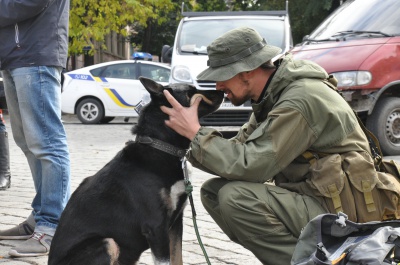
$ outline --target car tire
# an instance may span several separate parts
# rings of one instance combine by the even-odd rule
[[[101,122],[101,121],[104,117],[104,108],[100,101],[96,99],[92,98],[88,98],[83,100],[78,104],[76,112],[77,116],[80,121],[85,124],[97,124]]]
[[[116,118],[114,117],[104,117],[100,122],[100,123],[105,124],[109,123],[110,122]]]
[[[380,144],[381,150],[384,156],[385,155],[391,156],[396,155],[400,155],[400,100],[397,98],[382,98],[376,104],[372,114],[367,118],[366,126],[377,138]]]

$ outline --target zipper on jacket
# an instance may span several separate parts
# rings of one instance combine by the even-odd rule
[[[17,48],[18,49],[22,48],[20,47],[19,38],[19,30],[17,22],[15,25],[15,40]]]

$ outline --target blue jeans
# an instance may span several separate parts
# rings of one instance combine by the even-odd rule
[[[70,196],[70,166],[69,153],[65,131],[61,119],[61,94],[60,79],[61,67],[32,66],[2,71],[12,131],[16,143],[24,153],[28,161],[35,186],[36,194],[32,202],[33,213],[36,223],[35,231],[53,235],[57,226],[62,212]]]

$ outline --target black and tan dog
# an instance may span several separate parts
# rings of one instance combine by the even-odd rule
[[[86,178],[72,195],[62,215],[50,248],[48,265],[101,265],[110,264],[135,265],[142,253],[150,247],[155,264],[182,264],[182,250],[183,210],[187,197],[184,186],[184,178],[181,160],[190,144],[189,140],[179,135],[165,125],[164,121],[169,117],[160,110],[161,105],[170,106],[163,93],[165,88],[184,106],[188,107],[198,95],[203,98],[198,109],[199,118],[216,110],[222,102],[223,92],[212,90],[203,91],[186,84],[178,84],[165,87],[149,79],[139,78],[151,96],[151,102],[143,108],[137,124],[132,131],[136,136],[135,141],[130,142],[107,164],[93,176]]]

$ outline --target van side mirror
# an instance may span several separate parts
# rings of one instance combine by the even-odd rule
[[[168,45],[163,45],[161,53],[161,62],[170,64],[171,63],[172,55],[172,50],[173,48]]]
[[[302,42],[303,42],[307,40],[308,40],[310,35],[306,35],[302,38]]]

